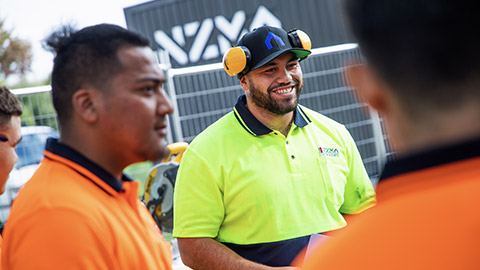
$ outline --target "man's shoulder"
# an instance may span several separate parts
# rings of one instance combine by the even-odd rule
[[[202,144],[209,144],[218,141],[218,139],[228,135],[228,134],[233,132],[238,126],[238,121],[235,116],[233,111],[224,115],[213,123],[207,127],[196,136],[189,145]]]
[[[206,128],[191,141],[182,159],[182,160],[186,159],[190,160],[194,155],[198,158],[207,159],[211,162],[223,162],[223,159],[245,150],[245,145],[247,145],[257,138],[247,130],[239,121],[236,117],[235,113],[233,112],[228,113]]]
[[[82,212],[93,206],[98,206],[99,202],[106,198],[101,198],[105,193],[105,197],[110,197],[107,193],[93,183],[80,173],[65,166],[62,166],[55,162],[44,160],[32,177],[22,188],[19,193],[12,208],[13,212],[18,208],[21,212],[34,211],[45,208],[54,208],[71,209],[77,212]]]

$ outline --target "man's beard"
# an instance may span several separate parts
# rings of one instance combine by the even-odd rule
[[[301,84],[297,81],[292,81],[287,84],[283,84],[275,85],[267,89],[266,93],[256,87],[252,80],[249,80],[250,90],[250,97],[252,101],[255,105],[268,111],[274,114],[281,115],[294,111],[297,107],[299,94],[301,93],[304,84]],[[286,86],[294,86],[295,95],[287,99],[276,99],[271,95],[274,95],[272,91],[276,88]]]

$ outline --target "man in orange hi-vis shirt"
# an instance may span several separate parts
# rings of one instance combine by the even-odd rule
[[[18,159],[15,149],[17,145],[21,140],[21,121],[20,116],[22,113],[22,109],[19,101],[15,95],[9,91],[9,89],[3,86],[0,86],[0,194],[3,194],[5,190],[5,185],[10,173]],[[2,245],[2,237],[0,234],[0,252]],[[0,263],[1,261],[1,255],[0,257]],[[0,268],[1,270],[1,263]]]
[[[478,10],[476,1],[420,0],[347,0],[346,10],[353,32],[366,59],[366,63],[350,67],[347,73],[351,83],[362,98],[382,115],[393,145],[397,153],[396,159],[385,166],[377,190],[377,206],[352,220],[345,230],[333,235],[331,239],[321,245],[305,262],[304,269],[480,269],[480,96],[480,36],[477,32]]]
[[[166,116],[172,112],[172,106],[163,89],[165,78],[146,39],[138,34],[114,25],[101,24],[74,31],[67,27],[49,37],[46,42],[56,53],[52,75],[52,94],[54,106],[57,112],[61,139],[50,138],[47,142],[44,158],[35,174],[24,186],[13,204],[10,215],[5,227],[2,251],[2,265],[6,269],[171,269],[171,255],[170,244],[164,240],[155,222],[138,197],[139,183],[130,179],[122,173],[125,167],[136,162],[162,159],[168,152],[165,141],[167,120]]]

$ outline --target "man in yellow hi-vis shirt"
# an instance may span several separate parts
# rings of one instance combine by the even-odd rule
[[[185,264],[195,269],[268,269],[274,266],[288,266],[295,257],[307,244],[312,233],[322,233],[341,228],[346,225],[343,215],[357,213],[373,205],[375,194],[354,141],[344,126],[297,103],[303,84],[300,62],[310,54],[310,40],[304,32],[297,30],[288,32],[282,29],[265,26],[248,33],[224,56],[224,65],[229,75],[237,75],[245,94],[239,98],[233,110],[208,128],[195,138],[183,156],[177,178],[174,200],[174,237],[178,238],[182,259]]]

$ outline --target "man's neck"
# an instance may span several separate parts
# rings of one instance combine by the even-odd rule
[[[294,111],[281,115],[276,114],[269,111],[263,108],[261,108],[252,103],[247,101],[247,107],[249,110],[255,117],[258,120],[267,127],[273,130],[276,130],[283,134],[286,137],[291,127],[293,121],[294,115]]]
[[[116,162],[116,159],[108,156],[108,151],[102,149],[102,144],[97,140],[87,139],[88,135],[78,136],[74,135],[73,136],[71,132],[63,134],[60,138],[60,142],[65,144],[74,149],[93,162],[117,178],[120,179],[125,166]]]
[[[480,136],[480,125],[478,121],[478,115],[480,115],[480,110],[478,106],[469,106],[465,105],[453,111],[446,111],[443,113],[438,113],[424,120],[409,120],[404,117],[398,117],[394,119],[388,119],[387,124],[387,128],[392,138],[396,143],[395,147],[399,155],[403,155],[412,152],[416,152],[432,148],[440,147],[444,145],[454,144],[463,141],[467,141]]]

